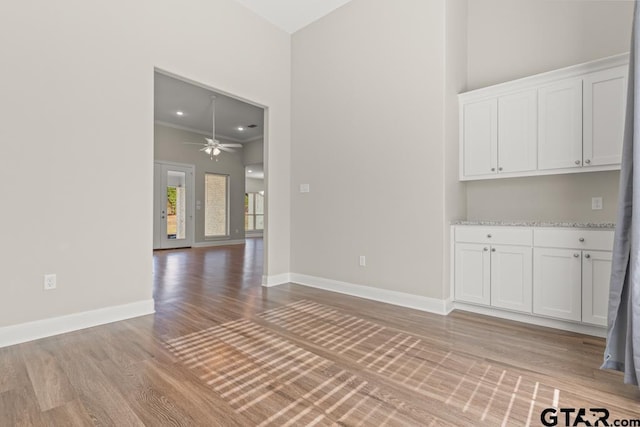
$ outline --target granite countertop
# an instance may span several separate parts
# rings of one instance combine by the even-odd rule
[[[556,227],[579,228],[613,229],[615,228],[615,223],[600,223],[578,222],[556,221],[502,221],[480,220],[459,220],[451,222],[451,225],[464,225],[487,226],[512,226],[535,227]]]

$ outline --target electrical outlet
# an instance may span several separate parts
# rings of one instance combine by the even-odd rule
[[[363,255],[362,254],[359,258],[359,265],[362,267],[366,266],[366,257]]]
[[[601,197],[593,197],[592,200],[592,210],[602,210],[603,208],[603,198]]]
[[[56,289],[57,285],[57,279],[56,274],[45,274],[44,277],[44,290],[51,290]]]

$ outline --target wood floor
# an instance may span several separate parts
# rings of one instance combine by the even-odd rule
[[[443,317],[290,284],[268,289],[261,287],[262,239],[250,239],[246,245],[158,252],[154,253],[156,314],[0,349],[0,426],[29,425],[68,426],[76,425],[149,426],[179,425],[226,426],[309,426],[314,425],[387,426],[541,425],[540,414],[544,408],[608,408],[612,419],[640,419],[640,392],[634,387],[623,385],[619,374],[600,370],[604,342],[600,339],[459,312]]]

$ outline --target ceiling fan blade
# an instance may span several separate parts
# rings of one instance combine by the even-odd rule
[[[223,143],[219,145],[223,147],[234,148],[238,148],[242,147],[242,144],[234,143]]]
[[[205,151],[211,147],[206,146],[202,148],[198,151]]]
[[[235,152],[235,150],[231,148],[229,148],[223,145],[218,145],[217,148],[223,151],[230,152]]]
[[[207,143],[211,145],[212,143],[213,145],[215,141],[213,139],[209,138],[204,137],[206,138],[204,139],[208,142]]]

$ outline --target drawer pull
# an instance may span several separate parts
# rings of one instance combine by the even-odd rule
[[[574,253],[573,257],[574,255],[574,258],[578,258],[580,255],[578,253]]]
[[[581,237],[580,239],[579,237],[579,241],[581,242],[584,242],[585,240],[585,239]]]
[[[492,235],[491,234],[487,234],[487,238],[492,238]]]
[[[585,254],[585,258],[588,259],[592,258],[591,257],[590,254]]]

